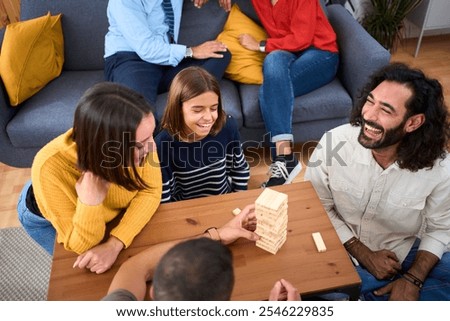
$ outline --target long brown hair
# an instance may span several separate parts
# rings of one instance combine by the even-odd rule
[[[214,136],[221,131],[226,121],[226,115],[223,109],[219,83],[210,73],[200,67],[193,66],[184,69],[176,75],[171,84],[168,96],[167,103],[164,114],[161,121],[161,127],[165,129],[173,136],[178,136],[182,139],[187,139],[189,134],[186,130],[182,109],[183,103],[204,93],[209,92],[214,92],[219,97],[218,112],[218,117],[211,129],[210,134]]]
[[[78,168],[83,171],[90,171],[94,174],[110,182],[122,186],[128,190],[139,190],[148,186],[138,173],[134,159],[134,149],[136,145],[136,129],[144,117],[152,113],[152,108],[141,95],[119,84],[108,82],[103,82],[93,86],[85,92],[78,104],[75,112],[72,137],[77,146]]]

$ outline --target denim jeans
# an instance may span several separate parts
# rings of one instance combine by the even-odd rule
[[[450,300],[450,252],[445,252],[441,259],[431,271],[425,281],[420,293],[419,301],[439,301],[443,300],[448,301]],[[390,295],[378,296],[374,295],[373,291],[386,285],[393,281],[387,280],[378,280],[364,268],[358,265],[356,268],[362,281],[361,296],[363,300],[388,300]],[[402,270],[406,271],[411,267],[417,252],[420,241],[418,240],[414,245],[408,254],[408,255],[402,264]],[[396,276],[394,280],[401,277],[402,276]]]
[[[295,97],[303,95],[323,86],[334,79],[338,68],[339,60],[338,54],[325,51],[311,47],[303,51],[296,53],[281,50],[277,50],[270,53],[265,57],[263,65],[263,83],[260,88],[259,97],[260,106],[266,129],[271,135],[271,141],[274,142],[286,140],[293,141],[292,128],[292,117]]]
[[[17,208],[19,220],[25,230],[31,237],[35,241],[41,246],[51,255],[53,255],[55,239],[56,237],[56,231],[52,225],[51,222],[40,216],[35,214],[28,209],[26,203],[26,196],[28,189],[31,184],[31,180],[25,184],[19,197]]]
[[[120,83],[142,94],[151,105],[155,106],[158,94],[168,91],[171,82],[178,72],[187,67],[192,66],[201,66],[219,80],[223,77],[224,72],[231,60],[231,53],[228,51],[223,54],[223,58],[212,58],[200,60],[196,59],[183,59],[176,67],[153,64],[142,60],[135,52],[119,52],[109,57],[105,58],[105,80]]]

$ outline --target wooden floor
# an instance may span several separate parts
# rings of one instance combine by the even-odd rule
[[[425,37],[424,36],[418,57],[413,57],[415,50],[417,39],[409,39],[404,44],[400,45],[397,51],[392,55],[392,61],[399,61],[404,62],[412,66],[423,69],[428,75],[439,80],[444,87],[445,99],[448,107],[450,104],[450,35],[443,35],[439,36]],[[0,228],[20,226],[17,216],[16,207],[18,197],[24,183],[30,179],[30,169],[21,169],[10,167],[0,163]],[[249,162],[251,166],[251,178],[249,182],[249,189],[258,188],[267,178],[266,174],[269,163],[270,165],[269,156],[266,150],[258,150],[259,157],[249,157]],[[300,155],[303,163],[306,162],[315,145],[313,142],[308,144],[295,146],[295,151]],[[301,173],[294,181],[299,181],[303,180],[304,174],[304,167]]]

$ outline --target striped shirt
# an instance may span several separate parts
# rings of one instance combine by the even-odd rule
[[[161,164],[163,183],[162,198],[161,202],[166,202],[182,200],[214,195],[218,195],[246,189],[249,178],[249,166],[245,158],[242,148],[236,122],[231,116],[227,116],[227,121],[223,129],[215,136],[209,135],[198,142],[183,142],[175,139],[165,130],[159,133],[155,140]]]

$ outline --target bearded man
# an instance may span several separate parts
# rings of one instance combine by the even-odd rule
[[[304,178],[311,181],[341,240],[351,257],[362,280],[361,300],[450,300],[450,258],[449,254],[450,228],[450,158],[447,150],[450,133],[448,111],[444,103],[442,87],[438,81],[427,77],[422,71],[411,68],[405,64],[393,63],[376,73],[363,91],[362,99],[353,109],[349,124],[338,127],[325,134],[313,152]]]

